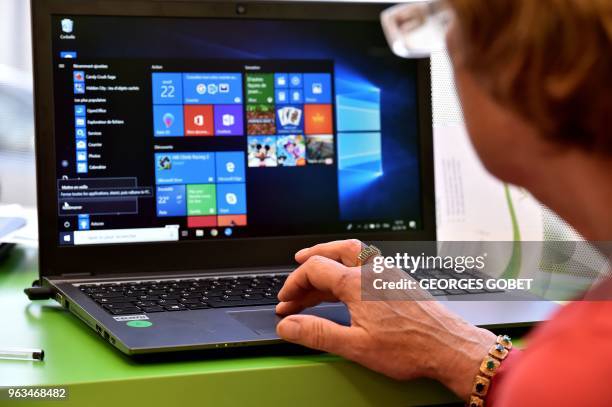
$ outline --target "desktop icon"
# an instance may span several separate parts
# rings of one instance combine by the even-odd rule
[[[223,83],[219,84],[219,92],[222,93],[229,93],[230,91],[230,84],[226,83]]]
[[[87,161],[87,152],[85,151],[77,151],[77,161],[79,162],[83,162]]]
[[[76,128],[76,138],[79,139],[83,139],[87,137],[85,128]]]
[[[196,233],[196,237],[203,237],[204,235],[204,231],[200,229],[198,229],[197,231],[196,229],[195,235]]]
[[[81,162],[83,163],[77,163],[77,173],[87,173],[87,163],[85,162]]]
[[[222,116],[222,121],[224,126],[229,127],[234,125],[236,121],[235,118],[235,116],[231,114],[226,114]]]
[[[321,83],[313,83],[312,86],[312,91],[313,95],[319,95],[323,94],[323,84]]]
[[[218,230],[216,229],[212,229],[211,232],[211,236],[214,237],[218,236]]]
[[[86,149],[86,142],[82,140],[78,140],[80,141],[77,141],[76,146],[77,150],[82,150]]]
[[[73,75],[74,82],[84,82],[85,80],[85,75],[84,71],[75,71],[74,70]]]
[[[228,161],[226,164],[226,171],[229,173],[234,173],[236,169],[236,166],[234,162]]]
[[[206,94],[207,90],[207,86],[204,84],[201,83],[196,86],[196,92],[201,95],[202,95]]]
[[[74,24],[73,20],[67,18],[61,20],[61,27],[63,32],[66,33],[71,33],[73,32]]]
[[[75,125],[78,127],[82,127],[86,126],[86,121],[84,117],[76,117],[75,120]]]
[[[224,232],[227,237],[229,237],[233,234],[233,230],[230,228],[226,228]]]
[[[84,94],[85,92],[85,86],[83,82],[78,82],[74,83],[74,93],[77,94]]]
[[[164,124],[167,129],[171,128],[174,123],[175,119],[175,117],[173,114],[169,113],[165,113],[162,119]]]
[[[78,229],[81,230],[89,230],[90,228],[90,218],[88,214],[82,214],[78,215]]]
[[[226,199],[227,204],[232,205],[236,205],[238,201],[237,195],[234,193],[227,193],[225,197]]]
[[[194,115],[193,121],[194,125],[199,126],[204,126],[205,122],[205,118],[204,115],[196,115],[195,117]]]
[[[215,84],[209,84],[207,90],[208,88],[208,92],[210,95],[214,95],[218,93],[219,89],[219,87]]]
[[[75,116],[80,117],[85,116],[86,114],[86,109],[85,105],[75,105]]]

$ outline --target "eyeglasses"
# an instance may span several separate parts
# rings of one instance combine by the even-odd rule
[[[444,49],[447,29],[453,16],[452,11],[443,0],[427,0],[422,2],[401,4],[392,7],[384,11],[381,15],[382,26],[390,47],[395,54],[404,58],[420,58],[429,57],[433,51]]]

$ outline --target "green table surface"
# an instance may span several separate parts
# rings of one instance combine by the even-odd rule
[[[127,405],[166,406],[254,406],[258,405],[325,406],[390,406],[429,405],[457,402],[456,398],[438,383],[428,380],[405,382],[395,381],[338,357],[326,354],[260,354],[238,357],[197,358],[178,361],[163,361],[152,363],[135,362],[114,349],[74,316],[65,311],[52,301],[30,302],[22,292],[37,276],[37,251],[18,248],[0,266],[0,349],[7,347],[28,347],[45,349],[45,360],[41,362],[0,359],[0,386],[59,386],[68,388],[68,399],[63,401],[27,401],[11,402],[0,398],[0,405],[37,406],[122,406]]]

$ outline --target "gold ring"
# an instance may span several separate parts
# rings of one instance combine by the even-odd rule
[[[357,266],[361,266],[365,264],[374,257],[377,257],[382,255],[381,251],[376,247],[372,245],[368,246],[364,244],[363,246],[364,246],[361,251],[357,257]]]

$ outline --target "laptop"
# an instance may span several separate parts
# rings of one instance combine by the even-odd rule
[[[314,244],[337,239],[436,241],[435,224],[430,68],[429,59],[409,60],[396,57],[389,49],[378,20],[384,3],[259,2],[60,0],[32,0],[36,121],[36,148],[40,236],[40,284],[51,289],[56,300],[116,348],[128,355],[273,344],[280,342],[275,332],[277,295],[289,273],[295,268],[294,252]],[[527,323],[544,318],[548,310],[539,303],[508,303],[482,311],[482,303],[449,303],[474,324]],[[347,325],[351,321],[344,305],[324,304],[306,311]]]

